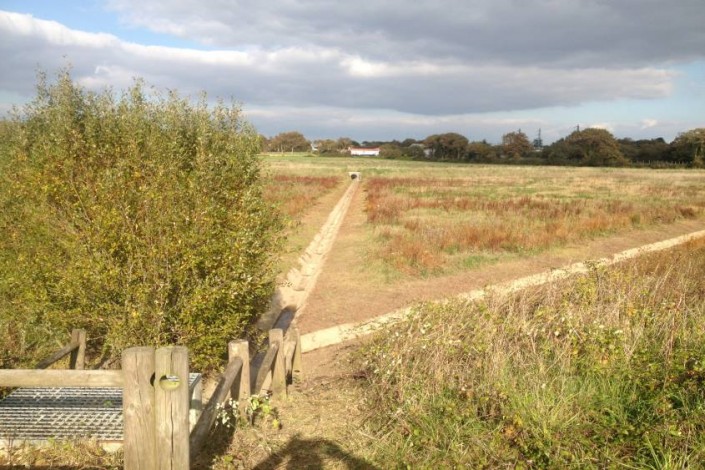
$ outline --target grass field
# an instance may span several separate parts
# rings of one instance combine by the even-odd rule
[[[542,177],[537,174],[510,174],[498,177],[485,171],[480,174],[445,179],[373,177],[367,181],[367,221],[373,226],[382,258],[397,269],[413,273],[424,274],[467,268],[510,254],[530,254],[550,247],[631,228],[672,222],[678,219],[701,217],[705,208],[705,180],[696,177],[691,180],[644,179],[642,175],[623,173],[592,173],[579,177],[565,170]]]
[[[337,196],[345,178],[339,175],[303,175],[280,173],[271,173],[265,186],[265,199],[278,207],[285,216],[287,242],[280,259],[280,271],[283,276],[292,268],[297,266],[297,260],[303,251],[313,238],[323,223],[327,212],[331,210],[333,202],[328,195]]]
[[[276,204],[279,208],[290,220],[295,222],[301,219],[304,215],[318,199],[336,187],[341,181],[341,177],[329,176],[303,176],[280,174],[275,174],[269,179],[265,189],[265,197],[267,201]]]
[[[359,361],[366,374],[365,402],[369,417],[369,432],[379,440],[374,444],[375,460],[401,468],[700,468],[705,458],[705,322],[705,241],[641,258],[610,268],[596,267],[586,275],[520,293],[509,298],[496,297],[475,305],[458,302],[419,305],[410,319],[380,334]]]
[[[568,243],[601,236],[629,229],[670,223],[680,219],[702,218],[705,211],[705,171],[584,168],[486,166],[352,158],[278,156],[265,158],[273,174],[320,177],[345,174],[349,171],[362,171],[365,190],[368,240],[359,256],[383,261],[395,279],[398,275],[414,277],[445,274],[473,268],[512,257],[527,256]]]
[[[705,246],[702,242],[608,268],[595,267],[589,274],[506,298],[494,297],[481,304],[433,303],[418,305],[411,320],[381,334],[362,352],[358,364],[365,381],[363,405],[368,413],[364,433],[371,440],[358,451],[381,468],[696,468],[705,457],[704,371]],[[566,245],[638,228],[647,228],[687,219],[702,219],[705,208],[705,172],[700,171],[452,165],[339,158],[270,158],[273,173],[320,176],[362,171],[364,220],[356,247],[363,262],[356,269],[375,271],[377,258],[408,279],[466,269],[479,269],[485,264],[516,257],[528,257]],[[403,242],[425,255],[418,258],[403,249]],[[367,291],[374,295],[378,278],[371,275]]]
[[[705,283],[705,246],[702,242],[607,269],[597,267],[586,275],[505,298],[491,298],[480,304],[421,304],[409,321],[379,335],[358,357],[356,387],[338,390],[345,382],[325,382],[331,404],[306,409],[312,434],[325,427],[340,428],[338,446],[345,448],[351,434],[364,441],[355,451],[381,468],[670,468],[697,467],[705,457],[705,348]],[[284,273],[318,230],[349,181],[347,171],[362,171],[363,178],[357,216],[363,223],[346,225],[355,254],[342,271],[361,270],[365,275],[344,277],[346,283],[361,282],[368,295],[385,295],[378,288],[380,264],[394,273],[387,282],[409,279],[426,284],[424,277],[480,268],[489,263],[546,252],[563,245],[630,229],[705,217],[705,171],[489,166],[296,155],[272,155],[263,157],[271,175],[265,188],[267,201],[277,205],[288,218],[289,248],[281,267]],[[55,464],[76,453],[75,464],[99,468],[119,466],[119,456],[107,456],[90,447],[76,451],[68,445],[43,454],[34,449],[18,449],[12,460],[0,460],[0,464]],[[232,468],[247,452],[247,444],[262,454],[277,452],[260,430],[238,430],[226,455],[219,455],[217,468]],[[367,414],[363,433],[358,432],[362,425],[335,405],[336,396],[348,403],[357,399]],[[311,451],[317,441],[302,436],[302,455]],[[334,444],[321,440],[318,453],[328,452]],[[283,415],[284,428],[296,428],[296,422]],[[251,444],[239,434],[249,432]],[[306,401],[306,391],[296,398]]]

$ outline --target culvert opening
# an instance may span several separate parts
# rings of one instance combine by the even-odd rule
[[[350,179],[352,180],[361,179],[361,173],[359,172],[349,172]]]

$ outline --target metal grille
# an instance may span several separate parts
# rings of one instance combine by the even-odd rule
[[[0,437],[4,440],[39,441],[52,438],[61,439],[90,437],[102,441],[121,441],[123,437],[122,388],[70,388],[27,388],[15,390],[0,402]],[[189,377],[189,384],[192,388],[200,379],[200,374],[191,373]]]

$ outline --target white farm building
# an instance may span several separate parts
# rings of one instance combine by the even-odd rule
[[[379,156],[380,151],[379,147],[370,148],[354,147],[349,147],[349,151],[351,156]]]

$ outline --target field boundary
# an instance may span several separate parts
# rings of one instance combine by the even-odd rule
[[[705,237],[705,230],[700,230],[692,233],[626,250],[613,255],[595,260],[575,263],[563,267],[540,273],[466,292],[452,297],[470,302],[482,299],[489,294],[507,295],[531,287],[538,286],[568,278],[574,275],[588,272],[591,266],[610,266],[649,253],[661,251],[681,245]],[[302,352],[308,352],[365,336],[373,333],[385,327],[403,320],[411,314],[413,307],[409,306],[360,322],[342,324],[301,335],[301,346]]]

